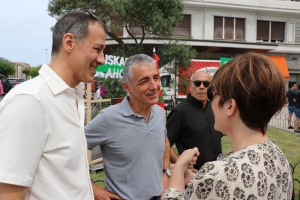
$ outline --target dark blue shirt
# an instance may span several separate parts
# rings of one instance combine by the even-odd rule
[[[293,90],[288,90],[286,94],[286,96],[288,99],[288,106],[295,106],[295,103],[296,105],[294,98],[295,100],[295,91]]]

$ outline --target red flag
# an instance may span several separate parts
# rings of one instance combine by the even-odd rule
[[[159,93],[159,100],[157,104],[158,105],[164,109],[165,109],[163,95],[162,88]],[[160,59],[159,56],[155,53],[155,49],[154,47],[153,52],[154,52],[153,57],[156,61],[156,65],[158,72],[159,77],[160,77],[159,68],[158,61],[159,63]]]
[[[159,67],[158,63],[160,60],[159,56],[154,52],[153,57],[156,61],[156,66],[159,73]]]

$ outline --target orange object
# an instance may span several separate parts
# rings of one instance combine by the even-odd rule
[[[273,61],[276,65],[282,74],[284,79],[287,80],[291,79],[290,78],[290,77],[287,64],[286,62],[286,58],[283,56],[268,56],[269,58],[273,60]]]

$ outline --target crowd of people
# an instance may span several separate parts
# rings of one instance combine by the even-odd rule
[[[89,12],[73,11],[61,17],[53,28],[53,43],[50,63],[42,66],[37,77],[21,84],[10,91],[0,103],[0,199],[51,200],[55,199],[74,200],[131,199],[129,200],[234,199],[292,199],[293,179],[289,162],[281,150],[267,136],[267,126],[272,116],[282,108],[286,102],[285,84],[282,75],[270,59],[257,53],[246,53],[238,56],[220,68],[212,78],[206,72],[196,71],[190,78],[190,93],[185,101],[175,107],[166,120],[165,111],[157,105],[161,87],[159,73],[154,59],[144,54],[133,55],[126,60],[124,69],[122,86],[128,94],[121,103],[104,108],[88,125],[84,126],[84,83],[92,83],[98,65],[104,64],[105,26]],[[87,150],[96,146],[100,146],[104,162],[105,186],[101,188],[90,180],[87,154]],[[232,151],[224,156],[221,151],[221,136],[228,136],[232,143]],[[173,143],[178,148],[178,154],[172,149]]]

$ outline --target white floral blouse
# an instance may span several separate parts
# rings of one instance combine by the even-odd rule
[[[273,143],[269,140],[256,145],[249,146],[237,152],[225,155],[219,155],[216,161],[206,163],[199,171],[183,193],[173,188],[168,188],[165,193],[164,200],[184,200],[189,199],[193,200],[202,199],[209,199],[213,200],[218,199],[227,200],[231,199],[242,200],[255,200],[259,199],[270,200],[274,199],[279,200],[286,200],[291,199],[292,195],[293,183],[291,168],[287,159],[281,150]]]

